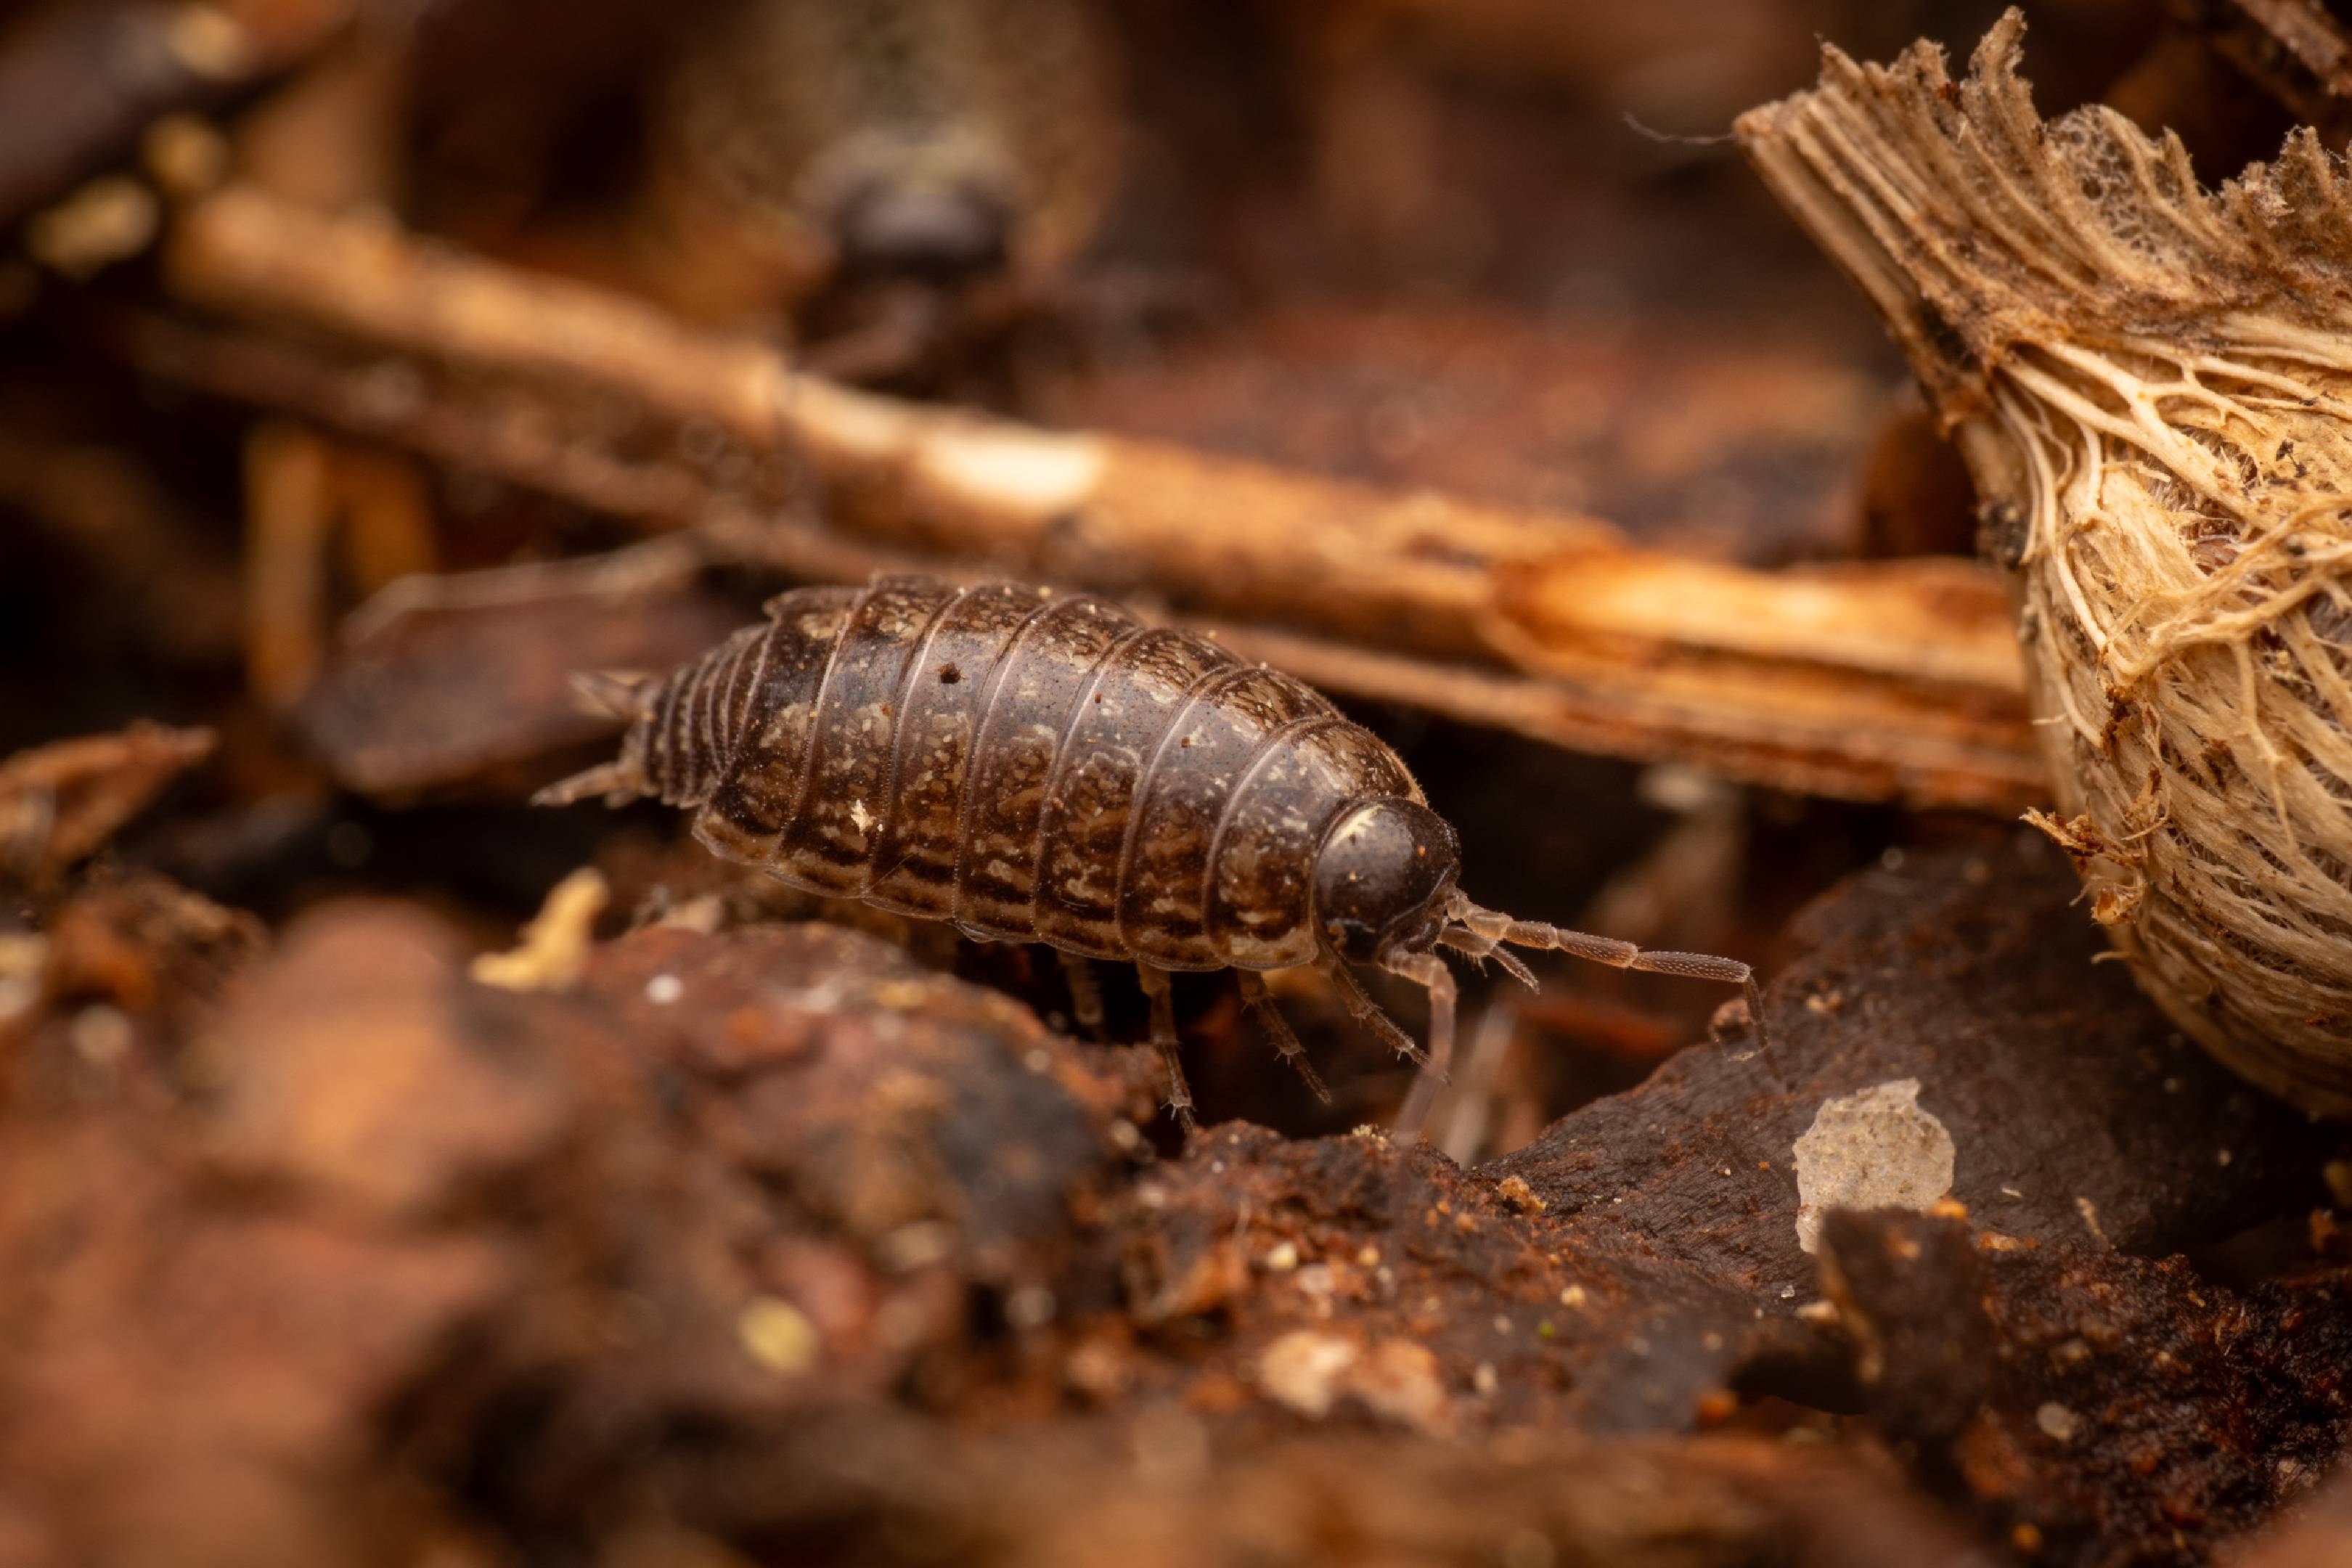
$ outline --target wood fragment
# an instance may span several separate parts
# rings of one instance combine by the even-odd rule
[[[366,596],[403,578],[427,575],[436,564],[430,498],[410,458],[323,437],[307,425],[275,419],[255,426],[246,442],[245,649],[248,685],[266,705],[280,712],[290,710],[308,692],[324,659],[331,630],[336,564],[353,593]]]
[[[585,967],[593,938],[593,925],[610,900],[610,889],[604,877],[593,868],[583,868],[568,875],[551,890],[539,914],[524,927],[513,950],[476,955],[469,967],[470,977],[481,984],[512,991],[562,990],[575,984]]]
[[[2315,126],[2336,146],[2352,132],[2352,36],[2319,0],[2175,0],[2170,9],[2216,53],[2261,88],[2301,121]]]
[[[1009,572],[1162,602],[1173,612],[1265,639],[1317,638],[1332,650],[1303,675],[1343,691],[1413,701],[1578,747],[1697,765],[1780,788],[2006,811],[2042,795],[1999,596],[1963,565],[1897,563],[1829,574],[1762,574],[1632,552],[1607,524],[1381,489],[1120,437],[1058,433],[857,392],[798,372],[765,345],[694,332],[644,305],[460,256],[373,218],[326,218],[234,189],[188,213],[168,246],[167,286],[182,302],[268,327],[325,334],[332,348],[150,321],[126,329],[122,350],[147,369],[226,395],[313,416],[662,526],[719,521],[736,551],[806,577],[861,575],[876,564],[917,564],[941,576]],[[823,523],[807,521],[677,454],[648,459],[597,437],[596,399],[623,402],[654,423],[718,431],[740,453],[799,464],[822,504]]]
[[[520,564],[457,575],[409,577],[392,584],[346,619],[322,671],[292,716],[299,734],[342,787],[381,798],[411,799],[423,793],[465,788],[510,796],[543,782],[530,764],[607,733],[614,721],[583,710],[572,679],[581,670],[667,670],[703,649],[740,624],[745,611],[701,585],[706,553],[690,539],[669,536],[599,557]]]
[[[142,721],[121,732],[58,742],[0,761],[0,884],[13,879],[37,887],[98,850],[181,773],[210,755],[216,739],[211,730],[171,728]]]
[[[323,658],[326,637],[327,549],[331,523],[328,455],[324,441],[300,426],[272,420],[255,428],[246,442],[245,472],[247,509],[243,588],[247,677],[251,690],[272,710],[285,710],[307,690]]]

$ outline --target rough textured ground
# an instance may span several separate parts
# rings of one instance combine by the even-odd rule
[[[0,1047],[0,1562],[303,1563],[727,1552],[826,1561],[1078,1561],[1108,1532],[1164,1561],[1248,1562],[1314,1542],[1336,1561],[1864,1562],[1874,1531],[1926,1561],[1972,1562],[1970,1538],[2067,1563],[2198,1562],[2311,1484],[2340,1449],[2352,1306],[2326,1258],[2246,1288],[2209,1279],[2173,1251],[2309,1201],[2328,1140],[2220,1079],[2093,955],[2054,855],[2022,841],[1868,874],[1801,922],[1810,949],[1772,987],[1773,1055],[1740,1037],[1699,1047],[1475,1172],[1374,1131],[1297,1142],[1240,1122],[1207,1127],[1176,1160],[1155,1156],[1148,1054],[1072,1044],[998,993],[938,975],[877,940],[823,925],[650,926],[593,947],[572,986],[513,992],[472,980],[455,933],[415,905],[330,903],[276,937],[159,879],[95,878],[62,903]],[[1831,1214],[1818,1261],[1798,1249],[1792,1145],[1822,1099],[1906,1076],[1958,1148],[1953,1196],[1934,1214]]]

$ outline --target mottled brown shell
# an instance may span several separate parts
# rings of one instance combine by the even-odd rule
[[[740,632],[653,689],[624,757],[650,794],[695,811],[694,832],[713,851],[805,888],[954,924],[978,938],[1046,942],[1067,952],[1172,969],[1274,969],[1314,962],[1322,951],[1311,908],[1317,855],[1332,823],[1350,806],[1376,798],[1423,799],[1395,753],[1307,686],[1185,631],[1147,626],[1114,604],[1003,583],[960,589],[923,579],[887,579],[863,588],[807,588],[772,600],[767,623]]]

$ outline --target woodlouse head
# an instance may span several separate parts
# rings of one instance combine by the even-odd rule
[[[832,223],[845,273],[856,278],[907,277],[945,283],[993,271],[1004,265],[1012,221],[1004,201],[980,181],[884,175],[857,185],[841,203]]]
[[[653,122],[663,196],[683,221],[682,239],[709,236],[772,265],[792,288],[881,284],[906,299],[1005,273],[1053,277],[1097,233],[1118,189],[1125,143],[1117,27],[1092,0],[741,0],[689,30],[656,98]]]
[[[1433,945],[1446,922],[1459,871],[1459,844],[1453,827],[1425,805],[1408,799],[1384,798],[1355,805],[1336,818],[1318,848],[1315,869],[1315,918],[1327,949],[1349,963],[1376,963],[1394,953],[1424,951]]]

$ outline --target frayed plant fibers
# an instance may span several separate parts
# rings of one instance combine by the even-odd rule
[[[1984,497],[1983,548],[2011,573],[2021,645],[2061,811],[2042,823],[2074,856],[2098,918],[2147,990],[2181,1027],[2247,1077],[2317,1111],[2352,1115],[2352,180],[2308,130],[2213,194],[2200,187],[2177,137],[2149,138],[2116,112],[2094,106],[2043,124],[2016,71],[2023,21],[2011,10],[1978,47],[1968,79],[1953,84],[1939,47],[1917,44],[1889,68],[1828,52],[1819,87],[1742,117],[1742,144],[1778,196],[1864,288],[1908,355]]]

